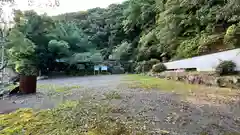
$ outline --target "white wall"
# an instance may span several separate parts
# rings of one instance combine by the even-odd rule
[[[195,57],[181,60],[164,63],[168,69],[191,68],[195,68],[199,71],[214,71],[216,66],[222,61],[220,60],[231,60],[237,64],[237,68],[236,70],[240,71],[240,49],[233,49],[235,50],[231,50],[217,53]]]

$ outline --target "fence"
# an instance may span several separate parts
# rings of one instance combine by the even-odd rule
[[[214,71],[216,66],[222,61],[225,60],[231,60],[237,64],[237,66],[236,70],[239,71],[240,71],[240,49],[235,49],[233,50],[225,51],[217,53],[206,55],[196,57],[180,60],[164,63],[166,66],[168,70],[181,69],[187,69],[196,68],[198,72],[199,71]]]

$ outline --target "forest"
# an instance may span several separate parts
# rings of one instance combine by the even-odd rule
[[[11,30],[8,36],[8,56],[15,68],[19,72],[24,72],[26,68],[36,67],[46,73],[50,70],[54,69],[57,61],[63,60],[71,65],[80,62],[88,62],[86,61],[97,62],[112,59],[122,61],[140,63],[156,59],[162,62],[165,55],[168,61],[192,57],[230,49],[237,48],[240,44],[240,0],[129,0],[119,4],[113,4],[105,8],[95,8],[84,11],[63,14],[56,16],[39,15],[33,11],[14,11],[15,17],[14,16],[15,26]],[[32,74],[28,70],[26,74]]]

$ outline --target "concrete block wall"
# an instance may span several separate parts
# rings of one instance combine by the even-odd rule
[[[169,62],[164,63],[169,70],[178,69],[196,68],[198,72],[199,71],[214,71],[217,65],[222,61],[227,60],[231,60],[237,64],[237,66],[236,70],[239,71],[240,71],[240,49],[233,49],[235,50],[230,50],[217,53],[206,55],[185,59]]]

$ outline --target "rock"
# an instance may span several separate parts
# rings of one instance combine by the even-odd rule
[[[195,80],[195,76],[191,76],[193,75],[189,76],[188,77],[188,81],[190,84],[194,84]]]
[[[196,84],[210,86],[226,87],[231,88],[237,89],[240,88],[240,77],[236,76],[226,77],[228,76],[221,76],[219,77],[212,73],[203,73],[193,74],[189,73],[179,74],[179,73],[177,74],[173,72],[165,72],[158,74],[151,72],[147,74],[150,76],[152,76],[158,78],[162,78],[168,80],[180,81],[186,83],[192,84]]]
[[[180,81],[180,77],[176,76],[175,81]]]
[[[217,86],[222,87],[226,87],[227,85],[227,84],[224,79],[225,78],[217,78],[216,77],[215,82],[217,85]]]
[[[204,82],[202,78],[203,77],[197,76],[196,75],[195,82],[197,84],[203,84]]]
[[[240,78],[234,77],[233,78],[233,83],[236,84],[240,83]]]
[[[166,79],[169,80],[172,78],[168,76],[167,75]]]
[[[163,135],[169,135],[171,133],[169,131],[165,130],[161,130],[157,131],[158,134]]]

